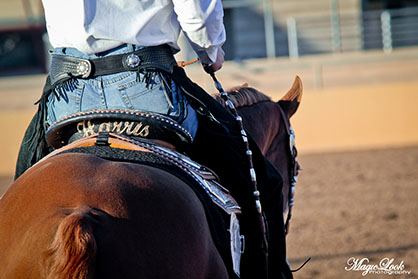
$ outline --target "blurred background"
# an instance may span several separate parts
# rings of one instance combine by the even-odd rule
[[[300,76],[304,84],[304,95],[299,109],[291,120],[296,134],[302,171],[297,187],[293,221],[288,238],[288,257],[294,269],[309,257],[313,258],[302,270],[294,274],[296,278],[418,278],[418,272],[418,133],[418,0],[223,0],[228,41],[224,46],[227,62],[217,76],[225,88],[247,83],[277,100],[289,89],[296,75]],[[33,104],[40,96],[49,66],[49,44],[40,0],[0,0],[0,128],[3,133],[0,139],[0,196],[11,183],[19,145],[26,127],[37,108]],[[377,264],[384,258],[393,259],[393,264],[404,264],[403,274],[373,274],[364,276],[358,271],[346,270],[348,259],[353,258],[367,258],[370,264]],[[210,92],[215,92],[212,82],[198,64],[186,67],[189,77]],[[182,51],[176,57],[180,60],[193,60],[195,56],[186,42],[181,38]]]

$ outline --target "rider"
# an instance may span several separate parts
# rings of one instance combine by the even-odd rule
[[[27,130],[19,154],[15,178],[52,150],[45,142],[45,129],[55,121],[72,113],[98,109],[118,109],[142,111],[165,115],[175,120],[190,132],[194,140],[189,151],[192,158],[216,171],[219,175],[222,183],[229,188],[242,207],[241,231],[246,235],[247,250],[252,251],[255,257],[243,258],[242,275],[250,274],[252,269],[262,268],[261,252],[257,244],[259,235],[252,197],[252,186],[245,148],[233,117],[202,89],[188,79],[182,69],[173,64],[172,54],[179,51],[177,39],[182,30],[202,63],[209,70],[216,71],[220,69],[224,61],[222,46],[225,40],[225,29],[223,23],[223,8],[220,0],[161,0],[157,1],[111,0],[74,2],[61,0],[42,0],[50,41],[54,48],[51,69],[39,105],[39,109]],[[282,178],[275,168],[265,159],[252,140],[249,139],[265,214],[268,220],[269,250],[269,278],[292,278],[287,262],[282,209]],[[102,59],[106,65],[102,70],[98,65],[93,76],[89,76],[89,65],[78,64],[78,68],[67,70],[73,58],[76,63],[80,59]],[[130,54],[140,50],[150,57],[151,66],[140,71],[135,69],[142,62]],[[222,162],[225,157],[231,158],[235,165]]]

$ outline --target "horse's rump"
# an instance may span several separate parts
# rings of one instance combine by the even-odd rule
[[[9,230],[0,232],[3,239],[15,239],[11,245],[17,247],[8,251],[0,261],[0,278],[19,278],[20,274],[27,274],[25,270],[30,270],[31,278],[42,278],[45,272],[52,274],[48,278],[57,278],[56,274],[73,273],[67,278],[90,278],[94,272],[96,278],[169,278],[174,274],[178,274],[180,278],[188,278],[192,273],[194,278],[227,278],[225,266],[213,242],[203,206],[193,191],[181,180],[168,172],[148,166],[129,163],[104,160],[92,155],[80,154],[62,154],[43,161],[22,175],[0,201],[0,226],[9,226]],[[33,226],[34,221],[18,226],[11,226],[17,212],[25,212],[25,219],[30,220],[52,220],[43,224],[44,233],[33,234],[26,240],[22,231]],[[27,266],[23,265],[8,271],[8,262],[21,262],[23,259],[31,259]],[[19,249],[17,243],[18,239],[27,241],[32,250]],[[9,204],[13,204],[13,212],[2,211]],[[45,258],[46,270],[40,260]],[[4,243],[0,240],[1,247],[7,247]],[[47,250],[45,243],[52,243]]]

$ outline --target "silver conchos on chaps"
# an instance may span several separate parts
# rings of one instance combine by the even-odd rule
[[[240,228],[237,215],[241,213],[241,208],[226,188],[219,184],[216,174],[183,154],[151,141],[151,139],[161,140],[172,144],[180,151],[191,142],[192,138],[188,131],[170,118],[160,115],[142,112],[106,109],[82,112],[70,115],[52,124],[48,129],[46,133],[48,144],[57,149],[42,160],[64,152],[69,152],[81,147],[100,146],[117,147],[113,149],[126,149],[149,152],[174,165],[185,173],[197,183],[211,201],[228,216],[226,221],[230,224],[222,234],[229,234],[230,258],[225,262],[232,262],[232,267],[235,274],[240,275],[240,260],[244,247],[243,243],[244,238],[240,233]],[[212,225],[211,230],[216,229]]]

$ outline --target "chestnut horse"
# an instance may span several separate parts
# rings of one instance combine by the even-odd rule
[[[51,157],[36,164],[15,181],[0,200],[0,279],[27,278],[196,278],[228,278],[227,270],[211,236],[203,207],[195,193],[182,180],[167,172],[153,167],[125,162],[108,161],[92,155],[67,153]],[[236,89],[234,95],[239,93],[250,98],[236,98],[240,108],[247,130],[255,139],[260,148],[287,179],[289,171],[289,138],[285,131],[277,103],[272,101],[254,89],[247,88]],[[294,85],[280,102],[288,118],[294,113],[299,105],[302,87],[297,77]],[[289,188],[289,182],[285,180],[284,188]]]

